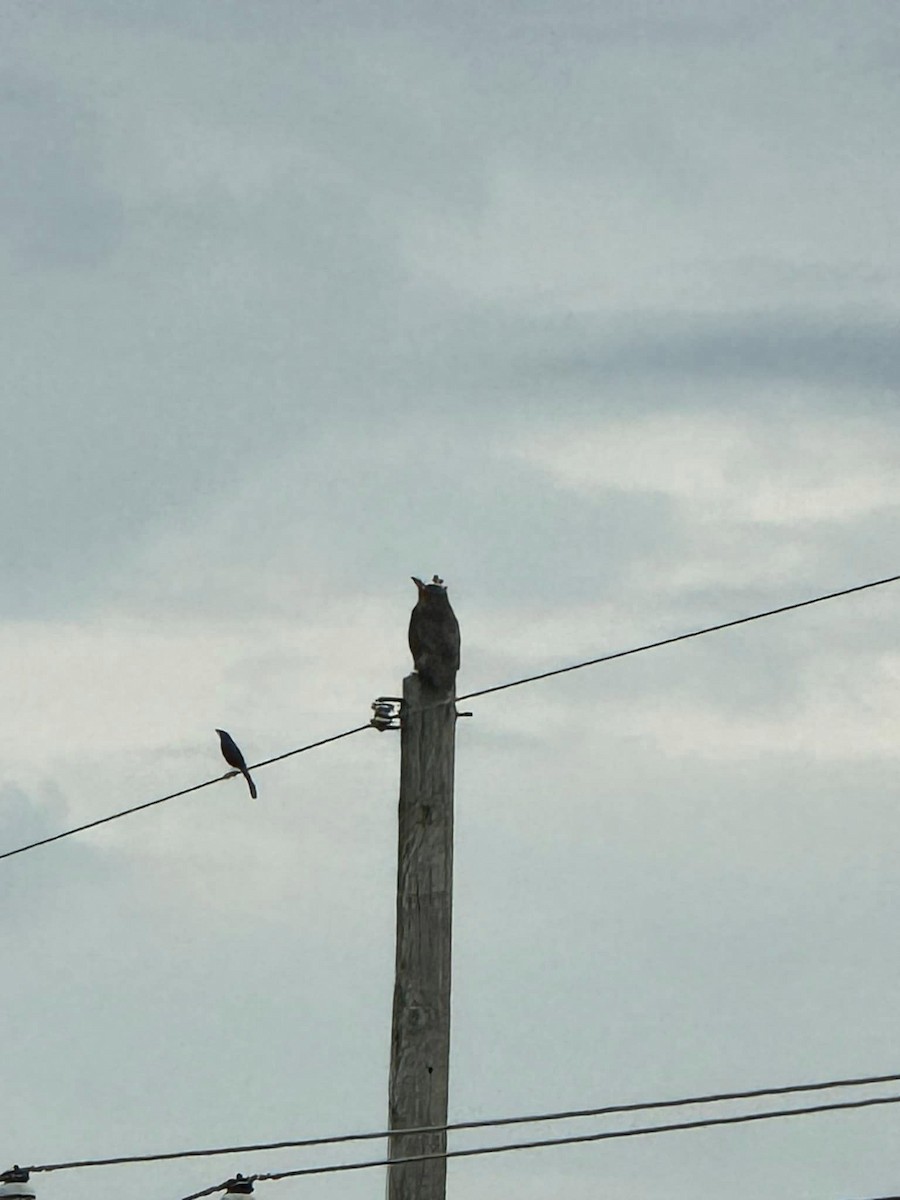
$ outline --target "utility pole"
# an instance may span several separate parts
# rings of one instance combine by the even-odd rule
[[[417,673],[404,678],[401,714],[401,767],[399,817],[396,955],[389,1090],[389,1126],[392,1130],[447,1125],[450,1030],[454,756],[456,719],[455,690],[436,689]],[[439,1157],[428,1161],[388,1167],[387,1200],[446,1200],[446,1159]],[[418,1135],[392,1135],[389,1141],[390,1159],[446,1153],[446,1132]]]

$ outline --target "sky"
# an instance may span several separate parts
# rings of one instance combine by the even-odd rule
[[[414,575],[444,577],[462,628],[461,693],[898,572],[900,237],[900,10],[885,1],[470,1],[6,0],[0,9],[0,380],[3,396],[0,851],[214,777],[223,769],[214,728],[229,729],[251,763],[367,722],[373,698],[401,689]],[[897,1071],[900,640],[897,589],[888,587],[471,702],[457,742],[451,1119],[480,1118]],[[256,804],[239,778],[0,863],[0,946],[7,988],[0,1023],[2,1167],[384,1128],[393,972],[399,735],[368,731],[259,771]],[[449,1200],[621,1197],[625,1200],[860,1200],[900,1189],[899,1110],[891,1108],[451,1162]],[[174,1200],[233,1175],[341,1159],[339,1148],[36,1176],[39,1200]],[[363,1200],[384,1194],[374,1171],[257,1186],[274,1200]],[[525,1131],[536,1136],[600,1128],[583,1122]]]

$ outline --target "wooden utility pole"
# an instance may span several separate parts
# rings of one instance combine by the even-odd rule
[[[404,679],[401,715],[401,766],[399,822],[396,954],[389,1092],[389,1127],[396,1130],[447,1124],[450,1032],[454,756],[456,713],[454,691],[442,693],[429,686],[417,673]],[[388,1168],[387,1200],[446,1200],[446,1160],[440,1158]],[[446,1132],[423,1135],[391,1135],[388,1155],[391,1159],[446,1152]]]

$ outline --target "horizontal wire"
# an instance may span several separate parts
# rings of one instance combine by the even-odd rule
[[[439,1125],[328,1136],[243,1145],[73,1161],[30,1166],[26,1169],[33,1174],[75,1169],[260,1152],[284,1149],[296,1149],[405,1136],[422,1136],[431,1134],[631,1113],[649,1110],[693,1106],[827,1090],[847,1089],[900,1082],[900,1073],[875,1076],[857,1077],[698,1095],[662,1100],[621,1103],[599,1107],[565,1110],[507,1117],[462,1121]]]
[[[563,674],[597,665],[756,621],[769,617],[900,581],[900,575],[894,575],[720,623],[645,644],[481,689],[425,707],[431,708],[484,696]],[[86,823],[0,854],[2,860],[48,844],[215,784],[231,776],[227,773],[204,782]],[[252,765],[247,769],[255,770],[292,756],[344,738],[372,727],[369,723]]]
[[[701,1119],[689,1122],[674,1123],[540,1140],[485,1147],[476,1147],[412,1156],[301,1168],[279,1172],[255,1174],[245,1177],[255,1183],[310,1176],[422,1163],[442,1159],[464,1158],[579,1144],[771,1120],[843,1110],[859,1109],[900,1103],[899,1095],[797,1108]],[[198,1200],[225,1190],[230,1180],[186,1196],[181,1200]]]
[[[769,617],[900,581],[900,575],[894,575],[797,602],[791,603],[743,617],[723,622],[642,645],[529,676],[506,683],[483,688],[463,695],[457,698],[459,702],[509,689],[533,682],[644,652],[756,621]]]
[[[224,774],[189,787],[94,820],[0,854],[0,860],[8,858],[104,824],[222,782],[232,777],[236,772],[230,771]],[[247,770],[257,770],[284,759],[350,736],[372,727],[370,723],[355,728],[300,747],[274,757],[249,766]]]

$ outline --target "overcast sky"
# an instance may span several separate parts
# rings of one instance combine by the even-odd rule
[[[445,577],[463,630],[461,693],[899,570],[900,10],[884,0],[517,1],[4,0],[0,9],[0,275],[3,399],[0,850],[210,778],[223,768],[213,727],[230,729],[252,762],[365,722],[375,695],[397,692],[411,665],[405,641],[413,574]],[[898,1070],[900,594],[887,588],[474,702],[458,738],[451,1119],[475,1118]],[[259,772],[256,804],[238,779],[0,863],[0,944],[4,974],[0,1166],[382,1128],[385,1122],[393,959],[398,735],[368,732]],[[888,1109],[466,1161],[449,1167],[450,1199],[845,1200],[900,1190],[900,1110]],[[340,1150],[38,1177],[39,1200],[172,1200],[233,1174],[337,1160]],[[383,1176],[371,1172],[258,1186],[271,1200],[363,1200],[383,1196]]]

